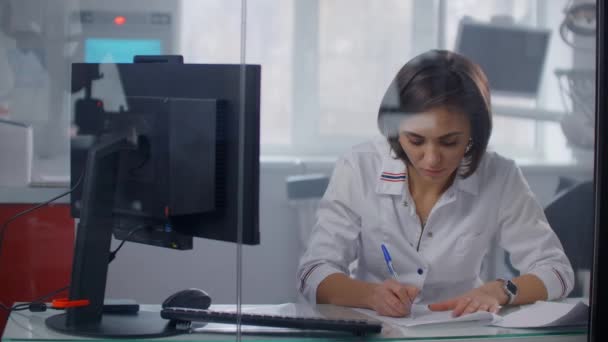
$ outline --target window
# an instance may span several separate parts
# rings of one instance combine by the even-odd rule
[[[586,54],[565,44],[557,32],[567,0],[546,1],[536,0],[467,0],[457,1],[435,0],[323,0],[248,0],[244,58],[247,63],[261,64],[263,68],[261,109],[262,115],[262,154],[301,156],[337,156],[353,145],[379,133],[375,121],[378,105],[391,79],[404,62],[426,50],[439,47],[453,49],[458,21],[465,15],[485,22],[497,15],[510,15],[517,24],[549,28],[552,32],[538,98],[533,101],[494,96],[496,122],[492,147],[514,158],[550,158],[569,148],[558,129],[554,129],[567,108],[573,108],[568,97],[563,100],[554,70],[594,65],[593,50]],[[22,18],[11,23],[24,25],[0,32],[0,66],[7,76],[0,83],[0,117],[32,125],[34,133],[34,177],[40,181],[56,179],[68,181],[69,93],[65,91],[71,62],[86,60],[74,53],[86,42],[80,40],[88,33],[72,15],[90,7],[89,3],[65,0],[54,6],[36,7],[34,2],[23,2]],[[170,52],[184,55],[187,63],[241,63],[241,0],[184,0],[179,2],[156,1],[154,6],[174,13],[174,28],[170,35]],[[26,34],[29,21],[43,28],[41,37]],[[534,132],[535,138],[514,139],[510,132]],[[143,38],[147,49],[159,49]],[[62,43],[48,45],[47,41]]]
[[[465,16],[486,22],[497,16],[512,16],[514,24],[550,28],[552,32],[538,96],[535,100],[494,96],[495,129],[490,147],[515,158],[546,159],[567,148],[558,129],[548,130],[548,126],[556,127],[564,110],[554,69],[572,67],[572,52],[555,32],[563,16],[560,11],[566,0],[548,7],[545,2],[532,0],[492,1],[473,0],[457,1],[388,0],[382,1],[353,0],[297,1],[249,0],[247,4],[245,61],[263,66],[261,110],[262,114],[262,150],[263,154],[337,156],[349,147],[378,133],[376,122],[377,109],[386,88],[397,71],[410,58],[431,48],[454,48],[459,20]],[[191,1],[182,2],[182,33],[180,50],[189,62],[239,62],[240,22],[240,1]],[[514,139],[511,132],[521,132],[522,139]],[[231,18],[228,23],[220,23],[218,18]]]
[[[513,158],[524,160],[540,160],[552,163],[571,163],[572,153],[559,127],[559,121],[565,113],[568,103],[564,104],[555,70],[561,68],[573,68],[573,51],[561,39],[557,31],[563,17],[561,11],[568,1],[564,0],[552,2],[550,7],[543,1],[512,0],[508,1],[494,1],[466,0],[464,1],[444,1],[445,13],[449,13],[445,18],[444,37],[446,48],[453,49],[456,43],[459,22],[465,15],[477,21],[488,22],[492,20],[504,20],[505,16],[511,17],[514,24],[527,26],[533,28],[546,28],[552,30],[538,95],[534,99],[493,94],[494,116],[494,129],[490,144],[491,148]]]
[[[414,41],[432,41],[434,32],[428,27],[418,24],[418,30],[424,32],[429,39],[416,39],[412,10],[425,10],[433,16],[433,2],[391,0],[378,2],[362,0],[346,1],[298,1],[250,0],[247,9],[247,30],[246,63],[261,63],[263,70],[261,109],[262,115],[262,134],[263,154],[295,154],[336,155],[341,153],[349,146],[377,133],[375,119],[379,102],[394,73],[415,52]],[[238,20],[238,11],[233,8],[237,3],[218,1],[184,1],[182,7],[184,33],[180,49],[190,62],[239,62],[238,51],[234,51],[239,38],[238,25],[228,24],[226,30],[215,24],[214,17],[225,17],[230,13]],[[226,47],[219,43],[220,39],[226,42]],[[214,16],[220,10],[224,16]]]

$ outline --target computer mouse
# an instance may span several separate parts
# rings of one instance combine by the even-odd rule
[[[211,297],[204,291],[200,289],[193,288],[182,290],[177,292],[168,297],[162,304],[162,308],[173,307],[187,308],[196,309],[206,309],[210,307],[211,301]]]

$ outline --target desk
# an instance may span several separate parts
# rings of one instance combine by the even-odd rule
[[[469,323],[458,326],[449,327],[436,325],[431,327],[403,328],[389,325],[385,325],[381,334],[367,337],[364,341],[411,340],[437,341],[464,340],[485,341],[498,340],[502,342],[517,341],[530,341],[582,342],[587,340],[587,329],[582,327],[543,329],[512,329],[484,326]],[[12,313],[8,320],[2,342],[17,341],[59,341],[71,341],[82,340],[82,338],[61,334],[48,330],[44,322],[46,318],[58,312],[53,310],[34,314],[26,311]],[[276,309],[278,314],[287,314],[295,312],[305,315],[312,313],[332,318],[360,319],[366,316],[347,308],[330,305],[318,305],[314,307],[303,304],[288,304],[280,306],[244,305],[243,312],[258,308]],[[348,335],[320,335],[295,333],[253,334],[246,332],[242,336],[242,340],[297,340],[302,341],[325,340],[356,341],[362,339]],[[205,332],[203,327],[201,332],[169,338],[165,340],[208,341],[226,341],[235,340],[234,332],[217,333]],[[141,311],[159,311],[159,305],[141,305]],[[227,306],[211,306],[215,309],[221,309]]]

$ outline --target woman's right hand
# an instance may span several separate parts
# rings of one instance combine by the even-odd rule
[[[416,287],[400,283],[393,279],[389,279],[381,283],[375,285],[368,299],[368,306],[372,309],[376,311],[379,315],[395,317],[403,317],[409,315],[411,310],[412,304],[419,291]]]

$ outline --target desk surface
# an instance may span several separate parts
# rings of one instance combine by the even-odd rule
[[[587,330],[583,327],[532,329],[509,329],[497,327],[484,326],[474,323],[464,323],[460,325],[441,326],[437,325],[427,327],[405,328],[384,324],[382,334],[367,337],[364,341],[411,340],[422,340],[426,341],[439,340],[460,340],[464,338],[468,340],[483,341],[495,340],[499,338],[501,342],[514,341],[551,341],[575,342],[587,340]],[[57,340],[66,341],[82,340],[83,338],[57,333],[48,329],[45,325],[44,319],[59,312],[52,310],[43,313],[32,313],[28,311],[14,312],[10,316],[5,329],[2,341],[29,341],[38,340],[53,341]],[[310,316],[312,314],[332,318],[360,319],[368,317],[347,308],[329,305],[318,305],[314,307],[302,304],[284,304],[267,306],[257,305],[243,305],[243,312],[263,310],[267,313],[272,311],[278,314]],[[355,336],[333,335],[296,331],[276,330],[242,326],[242,340],[319,340],[361,340]],[[164,340],[212,341],[222,341],[235,340],[236,327],[231,325],[210,324],[197,329],[197,332],[164,339]],[[140,310],[158,312],[159,305],[142,305]],[[222,309],[228,306],[213,306],[214,309]],[[155,341],[162,341],[163,339],[155,339]]]

